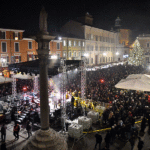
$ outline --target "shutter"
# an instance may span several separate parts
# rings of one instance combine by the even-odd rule
[[[18,40],[20,40],[20,31],[18,34]]]
[[[21,56],[19,56],[19,62],[21,62]]]
[[[27,53],[27,61],[29,61],[29,55]]]
[[[13,39],[15,39],[15,32],[13,32]]]
[[[7,63],[9,63],[9,56],[7,56]]]

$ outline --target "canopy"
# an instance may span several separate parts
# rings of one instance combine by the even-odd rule
[[[31,61],[29,61],[20,63],[10,64],[9,66],[9,70],[16,72],[28,73],[32,73],[36,75],[39,74],[40,67],[39,66],[39,59]],[[61,66],[62,67],[61,63],[61,59],[48,59],[48,75],[50,76],[54,76],[62,72]],[[66,62],[67,70],[70,70],[80,67],[80,64],[81,60],[65,60]]]
[[[0,76],[0,84],[9,83],[7,82],[12,82],[12,78],[6,78],[2,76]]]
[[[33,77],[27,74],[28,75],[25,74],[23,75],[20,73],[16,74],[15,73],[14,77],[20,79],[32,79]]]
[[[133,75],[129,75],[126,79],[123,79],[116,84],[115,86],[116,88],[125,89],[133,90],[146,91],[150,91],[150,75],[144,74],[131,74]]]

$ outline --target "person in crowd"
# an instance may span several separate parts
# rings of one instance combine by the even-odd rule
[[[141,139],[142,138],[138,137],[139,139],[138,146],[138,150],[142,150],[144,143]]]
[[[110,141],[112,145],[116,137],[116,133],[115,126],[112,126],[111,131],[110,129],[111,141]]]
[[[32,127],[28,119],[26,125],[27,134],[28,132],[28,138],[29,138],[31,134],[32,137],[32,130],[31,132]]]
[[[74,96],[72,96],[71,101],[72,110],[74,110],[74,100],[75,102]]]
[[[107,131],[107,133],[105,137],[105,140],[106,146],[105,146],[108,150],[109,148],[110,141],[111,139],[111,135],[109,131]]]
[[[101,150],[101,148],[102,136],[98,133],[97,132],[95,136],[96,140],[95,148],[96,150],[97,144],[99,144],[99,150]]]
[[[19,123],[18,125],[15,121],[15,127],[14,125],[13,133],[15,137],[16,140],[20,139],[19,138],[19,134],[20,128]]]
[[[144,116],[141,123],[141,130],[139,131],[143,132],[144,132],[144,131],[146,127],[146,117]]]
[[[6,136],[6,127],[4,123],[3,124],[1,128],[1,138],[2,142],[5,142]]]
[[[131,137],[129,140],[129,141],[131,145],[131,150],[133,150],[135,143],[135,138],[136,137],[132,136]]]

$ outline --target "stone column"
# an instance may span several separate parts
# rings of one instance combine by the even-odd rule
[[[41,130],[48,130],[49,128],[49,111],[48,94],[48,75],[47,77],[48,73],[48,64],[47,66],[48,62],[49,50],[47,49],[39,50],[41,49],[37,50],[40,62],[39,61],[40,65],[40,111],[41,109],[40,113],[41,117],[40,115],[41,125]]]

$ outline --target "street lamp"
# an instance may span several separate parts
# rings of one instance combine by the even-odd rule
[[[119,55],[119,52],[116,52],[116,55]]]
[[[108,55],[104,52],[103,55],[104,56]]]

